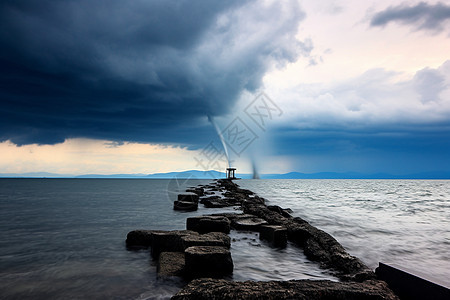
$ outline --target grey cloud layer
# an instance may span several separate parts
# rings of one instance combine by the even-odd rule
[[[437,31],[441,31],[445,29],[445,24],[449,25],[450,17],[450,6],[442,3],[438,3],[433,5],[421,2],[413,6],[403,5],[390,7],[385,10],[375,14],[371,20],[371,26],[384,26],[392,22],[398,22],[404,24],[408,24],[415,25],[417,30],[421,30],[423,29]]]
[[[118,1],[42,1],[3,1],[0,6],[0,140],[9,139],[18,144],[59,142],[68,137],[85,137],[163,143],[204,143],[211,131],[206,122],[206,114],[218,115],[227,113],[243,90],[253,91],[261,86],[261,79],[269,68],[294,61],[301,55],[308,55],[312,44],[298,42],[295,38],[298,26],[304,15],[295,1],[267,5],[254,1]]]

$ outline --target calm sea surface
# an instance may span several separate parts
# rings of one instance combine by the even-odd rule
[[[177,190],[182,190],[188,185],[204,184],[209,181],[190,180],[186,183],[172,180],[106,179],[0,179],[0,299],[145,299],[168,298],[184,284],[180,279],[157,279],[155,265],[146,250],[130,251],[125,248],[126,233],[135,229],[161,229],[165,230],[184,229],[186,217],[224,211],[235,211],[231,209],[213,210],[200,207],[197,212],[181,213],[172,210],[172,202]],[[237,184],[254,191],[274,204],[293,209],[294,213],[337,238],[351,254],[358,256],[371,267],[376,267],[378,261],[397,263],[447,281],[450,275],[450,181],[350,180],[239,180]],[[235,266],[232,280],[336,279],[326,271],[306,259],[298,248],[290,244],[283,250],[273,249],[259,240],[256,234],[232,231],[232,254]]]

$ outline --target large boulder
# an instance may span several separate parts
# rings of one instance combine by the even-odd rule
[[[185,252],[185,276],[189,278],[199,278],[204,277],[219,278],[232,273],[233,269],[233,263],[230,251],[226,247],[214,246],[194,246],[186,249]]]
[[[163,232],[165,231],[157,230],[136,230],[129,232],[127,235],[126,243],[127,247],[132,248],[146,248],[152,246],[153,237],[153,233],[159,232]]]
[[[175,300],[191,300],[221,299],[225,300],[240,299],[246,300],[263,299],[282,299],[339,300],[349,299],[370,300],[398,300],[398,297],[390,290],[385,282],[375,280],[361,283],[353,282],[336,282],[324,280],[302,280],[280,281],[249,281],[241,282],[203,278],[192,281],[170,299]]]
[[[287,244],[287,230],[285,227],[277,225],[261,225],[260,228],[259,238],[267,241],[276,247],[285,247]]]
[[[191,235],[183,236],[182,239],[183,245],[185,249],[194,246],[222,246],[220,247],[230,248],[231,242],[230,238],[227,234],[220,232],[211,232],[206,234],[196,235]]]
[[[188,202],[198,203],[199,199],[199,196],[195,193],[188,192],[184,193],[178,194],[177,200],[179,201]]]
[[[184,275],[185,259],[185,254],[182,252],[161,252],[159,256],[157,267],[158,276],[162,277],[179,276],[179,277]]]
[[[194,217],[187,218],[187,224],[186,222],[187,229],[201,233],[216,232],[230,233],[230,222],[228,218],[221,216],[198,216]]]

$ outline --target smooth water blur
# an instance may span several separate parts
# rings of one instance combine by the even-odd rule
[[[241,180],[236,182],[242,187],[252,190],[268,200],[270,204],[274,204],[294,211],[293,215],[300,217],[335,237],[351,254],[357,256],[372,268],[378,267],[378,262],[393,263],[423,273],[450,284],[450,181],[441,180]]]
[[[232,279],[236,281],[254,280],[257,281],[282,280],[317,279],[326,279],[334,281],[339,281],[327,270],[321,269],[318,264],[307,259],[302,250],[289,242],[286,248],[272,248],[264,241],[259,240],[258,233],[250,232],[241,232],[231,231],[230,236],[232,239],[231,250],[234,266]]]
[[[145,294],[149,297],[172,295],[177,289],[172,282],[167,283],[156,279],[155,269],[147,251],[127,251],[125,245],[126,234],[133,229],[184,229],[185,223],[184,217],[172,210],[172,204],[167,194],[168,180],[65,179],[0,179],[0,298],[34,299],[91,298],[138,298]]]
[[[206,184],[205,180],[192,180],[181,182],[171,180],[109,179],[0,179],[0,299],[143,299],[170,298],[184,283],[179,279],[157,279],[155,262],[151,260],[148,250],[128,251],[125,246],[126,233],[136,229],[157,229],[168,230],[185,229],[186,217],[221,212],[234,212],[234,208],[208,209],[200,205],[198,211],[186,213],[173,210],[173,201],[177,194],[176,190],[184,190],[187,185]],[[289,244],[287,248],[282,250],[271,248],[251,233],[233,231],[230,235],[233,240],[231,250],[235,267],[232,280],[279,280],[313,278],[337,280],[325,270],[320,269],[316,263],[309,262],[298,248]]]

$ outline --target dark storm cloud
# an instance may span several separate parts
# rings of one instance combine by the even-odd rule
[[[414,6],[403,5],[391,7],[374,15],[371,21],[371,26],[384,26],[391,22],[398,22],[404,24],[410,24],[415,25],[417,30],[427,29],[425,30],[441,31],[445,28],[444,24],[450,20],[450,6],[442,3],[431,5],[424,2],[421,2]]]
[[[82,137],[149,142],[204,143],[212,131],[206,121],[206,114],[218,115],[227,113],[243,90],[252,91],[260,87],[263,75],[273,65],[280,66],[311,50],[310,44],[301,43],[295,40],[298,24],[305,17],[294,1],[269,5],[254,1],[212,1],[204,0],[182,1],[105,1],[2,1],[0,5],[0,140],[10,140],[19,144],[60,142],[69,137]]]

